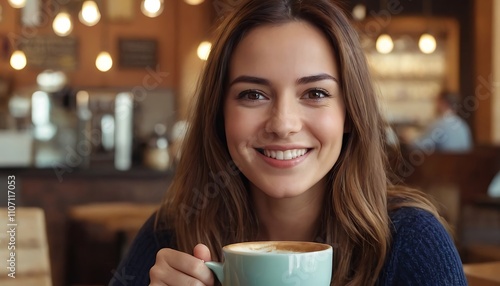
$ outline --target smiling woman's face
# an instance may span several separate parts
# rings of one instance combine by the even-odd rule
[[[339,157],[344,130],[345,108],[340,88],[340,77],[333,49],[322,33],[310,24],[302,21],[295,21],[280,25],[267,25],[256,28],[246,35],[237,46],[231,58],[229,70],[229,85],[224,104],[225,130],[230,155],[243,174],[249,179],[253,191],[262,192],[271,198],[289,198],[299,196],[307,192],[323,192],[325,187],[325,177]]]

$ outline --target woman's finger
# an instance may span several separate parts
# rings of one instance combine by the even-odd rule
[[[211,261],[211,255],[210,251],[206,245],[202,244],[197,244],[194,248],[193,250],[193,254],[195,257],[200,259],[204,261]]]
[[[171,249],[162,249],[157,254],[156,262],[150,272],[151,280],[155,279],[164,283],[163,285],[169,285],[173,286],[178,285],[197,285],[196,280],[208,286],[213,285],[214,281],[212,272],[208,268],[201,259],[199,259],[191,255]]]

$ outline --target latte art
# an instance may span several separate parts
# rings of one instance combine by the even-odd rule
[[[272,254],[287,254],[300,253],[321,251],[327,249],[328,246],[307,242],[292,242],[283,241],[279,242],[262,242],[240,243],[235,244],[231,245],[226,248],[228,251],[237,252],[261,254],[267,253]]]

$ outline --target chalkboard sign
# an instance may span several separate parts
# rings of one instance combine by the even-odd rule
[[[157,64],[157,41],[148,39],[119,39],[119,66],[125,68],[136,68],[155,67]]]
[[[74,37],[61,37],[53,35],[44,35],[42,36],[37,36],[23,39],[20,45],[26,56],[27,60],[27,66],[32,67],[46,69],[75,70],[77,67],[77,39]]]

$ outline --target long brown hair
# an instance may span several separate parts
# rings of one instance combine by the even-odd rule
[[[339,66],[341,87],[346,107],[346,125],[348,129],[340,156],[329,174],[331,189],[327,193],[321,220],[322,228],[318,239],[335,246],[332,285],[371,285],[375,284],[389,250],[391,240],[389,212],[402,206],[411,206],[426,209],[439,217],[436,210],[428,200],[419,192],[402,187],[395,187],[390,183],[386,172],[387,162],[384,140],[385,123],[378,110],[376,99],[363,51],[358,40],[358,35],[341,9],[327,0],[245,0],[222,20],[216,33],[212,49],[199,83],[196,103],[177,169],[158,216],[158,223],[174,230],[178,249],[190,254],[197,243],[204,243],[210,248],[214,260],[222,260],[221,248],[226,244],[255,239],[258,224],[247,189],[247,180],[238,170],[232,161],[227,148],[224,129],[223,104],[227,86],[229,60],[235,47],[248,32],[257,26],[282,24],[292,21],[306,21],[318,28],[331,43]]]

